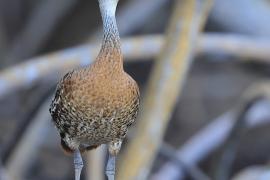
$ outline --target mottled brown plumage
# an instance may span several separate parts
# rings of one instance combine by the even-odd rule
[[[89,66],[68,72],[60,81],[57,86],[56,93],[50,108],[50,112],[61,137],[61,143],[64,149],[71,152],[77,149],[83,150],[93,148],[103,144],[109,144],[109,150],[111,154],[116,155],[120,149],[122,141],[125,137],[129,126],[133,124],[138,112],[139,100],[139,91],[136,83],[123,69],[123,60],[120,45],[120,40],[116,24],[114,17],[109,14],[105,10],[102,15],[104,26],[104,37],[101,50],[95,62]],[[102,7],[102,3],[99,5]]]

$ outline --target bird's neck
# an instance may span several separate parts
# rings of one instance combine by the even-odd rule
[[[102,45],[97,61],[101,61],[104,63],[103,66],[110,69],[114,70],[114,71],[123,69],[123,60],[121,50],[120,38],[118,30],[115,16],[116,6],[117,5],[114,0],[99,0],[100,2],[100,8],[102,17],[103,25],[103,31],[104,33],[103,38]]]
[[[121,55],[121,47],[119,34],[117,26],[115,17],[113,16],[103,16],[103,25],[104,31],[103,29],[104,34],[103,37],[102,46],[100,52],[101,53],[107,55],[113,54],[117,55]]]

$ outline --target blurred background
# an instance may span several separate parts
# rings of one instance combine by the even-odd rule
[[[270,82],[270,0],[120,0],[117,12],[117,20],[122,41],[122,47],[125,58],[125,69],[139,84],[141,91],[141,111],[136,125],[130,130],[117,162],[117,173],[120,179],[180,180],[184,179],[205,180],[215,179],[220,180],[249,180],[270,180]],[[72,156],[65,155],[60,147],[60,139],[52,123],[48,110],[57,81],[70,69],[92,63],[99,49],[102,36],[101,19],[97,0],[92,1],[86,0],[0,0],[0,180],[70,180],[74,177]],[[104,163],[106,159],[106,149],[102,147],[95,151],[84,154],[85,165],[81,180],[104,179]]]

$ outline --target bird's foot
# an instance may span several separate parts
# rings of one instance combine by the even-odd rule
[[[83,166],[83,162],[79,149],[76,149],[74,152],[74,160],[75,176],[75,180],[80,180],[80,177]]]

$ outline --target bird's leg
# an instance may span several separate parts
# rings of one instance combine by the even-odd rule
[[[75,180],[80,180],[80,177],[83,166],[83,162],[79,149],[76,149],[74,152],[74,160],[75,176]]]
[[[114,180],[115,172],[115,166],[116,160],[116,156],[112,155],[109,153],[109,156],[108,161],[106,167],[106,174],[108,178],[108,180]]]
[[[115,140],[109,143],[109,156],[108,161],[106,167],[106,174],[108,178],[108,180],[114,180],[115,175],[115,171],[116,157],[119,152],[121,148],[122,140],[120,139],[116,139],[118,140]]]

